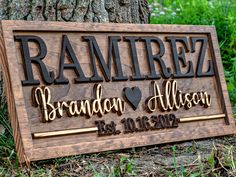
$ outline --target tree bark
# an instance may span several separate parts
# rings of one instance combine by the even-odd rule
[[[148,23],[149,16],[149,12],[147,0],[19,0],[0,0],[0,19],[22,20],[45,21],[64,21],[87,22],[103,22],[126,23]]]

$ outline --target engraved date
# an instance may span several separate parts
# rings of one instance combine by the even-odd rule
[[[159,130],[164,129],[177,128],[180,121],[179,117],[178,119],[174,114],[166,114],[162,115],[153,115],[150,117],[144,116],[135,118],[123,118],[120,122],[122,125],[124,134],[141,132],[148,131]],[[98,129],[98,136],[100,136],[119,135],[122,131],[118,130],[117,128],[117,124],[112,121],[109,123],[107,123],[103,120],[98,120],[100,121],[95,121],[95,123]]]
[[[120,121],[123,125],[124,129],[123,133],[129,133],[140,132],[144,131],[155,130],[171,128],[177,128],[180,120],[173,114],[166,114],[164,115],[157,115],[159,116],[154,115],[149,118],[147,116],[137,117],[136,119],[130,118],[124,118]]]

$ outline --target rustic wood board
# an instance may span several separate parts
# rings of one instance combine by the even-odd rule
[[[234,121],[227,91],[215,28],[211,26],[163,25],[112,24],[43,22],[9,21],[1,21],[1,35],[0,50],[1,66],[4,73],[4,80],[8,103],[9,115],[11,120],[17,152],[20,162],[40,160],[84,153],[89,153],[164,143],[173,142],[232,134],[236,132]],[[77,101],[74,105],[79,105],[86,100],[92,104],[100,93],[101,109],[104,109],[104,100],[106,97],[107,114],[100,116],[96,114],[97,106],[94,102],[94,113],[89,118],[84,115],[69,116],[64,109],[60,116],[55,115],[52,121],[48,121],[44,115],[45,108],[50,113],[49,104],[45,107],[39,105],[43,105],[42,96],[44,92],[48,101],[54,107],[62,102],[69,105],[70,101]],[[75,83],[74,78],[82,78],[81,73],[76,75],[75,69],[67,63],[74,64],[73,53],[80,67],[77,71],[82,71],[87,81],[85,82]],[[195,92],[195,101],[196,105],[186,109],[188,101],[184,101],[187,93],[192,96]],[[54,76],[41,71],[40,64],[34,61],[34,57],[38,58],[49,72],[54,71]],[[110,45],[111,68],[101,65],[99,54],[103,56],[106,65],[108,62]],[[111,98],[120,99],[121,105],[111,111]],[[165,95],[175,92],[174,89],[181,90],[185,95],[173,97]],[[160,94],[155,96],[153,88],[160,88]],[[63,75],[59,78],[60,66],[64,67]],[[197,100],[203,92],[207,92],[207,96]],[[38,41],[43,41],[47,49],[46,54],[43,44]],[[30,76],[30,68],[32,68],[33,80]],[[68,79],[68,83],[63,80],[63,76]],[[116,75],[117,81],[111,80]],[[182,98],[182,106],[178,107]],[[34,81],[39,81],[39,84],[34,84]],[[46,95],[50,92],[50,99]],[[64,45],[64,56],[62,53]],[[95,82],[96,78],[101,80]],[[97,71],[93,70],[93,65]],[[102,121],[106,123],[104,127]]]

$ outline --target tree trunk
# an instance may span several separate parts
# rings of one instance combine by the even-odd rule
[[[147,0],[19,0],[0,0],[0,19],[23,20],[46,21],[65,21],[88,22],[103,22],[126,23],[148,23],[149,12]]]

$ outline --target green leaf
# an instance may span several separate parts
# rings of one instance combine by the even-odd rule
[[[127,159],[127,158],[122,156],[121,158],[120,156],[120,163],[123,164]]]
[[[197,177],[202,175],[199,173],[194,173],[189,175],[191,176],[189,177]]]

